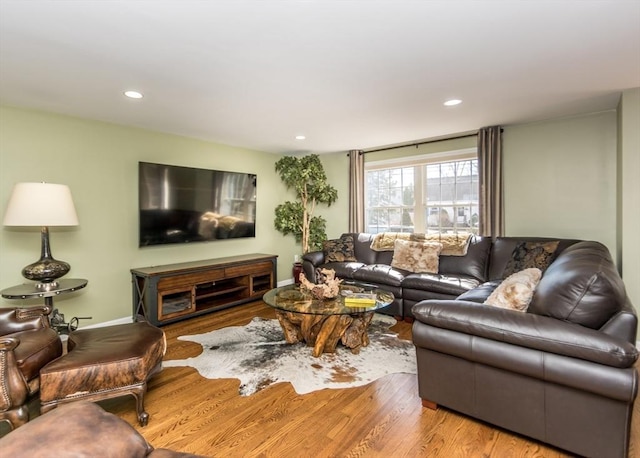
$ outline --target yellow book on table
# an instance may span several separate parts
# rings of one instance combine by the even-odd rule
[[[356,293],[344,297],[344,302],[345,306],[350,307],[363,307],[372,306],[376,304],[376,294],[360,293]]]

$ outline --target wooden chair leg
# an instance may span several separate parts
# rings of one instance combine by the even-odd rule
[[[432,410],[437,410],[438,406],[437,403],[434,402],[429,400],[423,399],[422,398],[422,403],[423,407],[428,408]]]

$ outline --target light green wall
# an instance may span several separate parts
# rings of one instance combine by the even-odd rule
[[[521,235],[572,238],[600,241],[608,247],[615,258],[617,252],[616,239],[616,112],[612,111],[505,127],[503,135],[504,182],[505,198],[505,235]]]
[[[80,222],[78,227],[69,229],[51,228],[51,243],[53,256],[72,264],[68,278],[87,278],[90,284],[82,291],[57,297],[55,302],[68,319],[74,316],[92,316],[93,320],[84,323],[103,322],[132,315],[130,268],[221,257],[256,252],[279,254],[278,277],[280,281],[291,278],[291,264],[294,254],[300,252],[292,237],[285,237],[273,229],[274,208],[287,194],[274,170],[274,163],[281,156],[272,154],[230,147],[193,139],[75,118],[8,107],[0,107],[0,210],[3,217],[12,187],[16,182],[41,181],[70,185]],[[137,248],[137,161],[146,161],[258,174],[257,231],[255,238],[155,247]],[[38,230],[2,227],[0,234],[0,289],[25,282],[20,273],[23,267],[38,259],[40,252],[40,238]],[[0,306],[15,306],[21,302],[0,299]]]
[[[620,213],[618,220],[618,238],[620,245],[620,250],[622,274],[629,298],[640,312],[640,167],[640,87],[623,91],[618,111],[619,115],[618,133],[619,137],[618,153],[619,171],[620,175],[618,193],[618,206]]]
[[[43,181],[64,183],[71,187],[81,225],[71,229],[51,229],[52,255],[71,264],[70,277],[89,278],[89,285],[84,291],[55,298],[65,316],[94,316],[92,322],[101,322],[129,316],[131,312],[130,268],[256,252],[279,254],[278,281],[291,279],[291,262],[300,249],[291,236],[285,237],[273,229],[273,211],[276,205],[291,197],[273,170],[279,155],[241,149],[167,134],[33,111],[0,106],[0,205],[2,217],[13,183],[24,181]],[[638,308],[638,262],[640,255],[637,236],[640,216],[638,209],[638,120],[640,116],[639,89],[624,92],[618,118],[614,111],[505,127],[504,134],[506,229],[508,235],[533,235],[593,239],[605,243],[613,254],[622,252],[623,274],[632,301]],[[257,238],[139,249],[137,245],[137,164],[139,160],[256,173],[258,177]],[[0,236],[0,289],[24,282],[19,270],[36,260],[39,254],[39,232],[2,227]],[[338,189],[338,201],[329,208],[318,207],[317,213],[327,218],[327,235],[333,239],[348,230],[348,159],[345,152],[320,156],[330,183]],[[367,161],[475,147],[476,138],[456,140],[367,154]],[[622,156],[625,184],[616,191],[616,134],[622,144]],[[616,202],[619,196],[623,203],[623,250],[617,246]],[[18,302],[0,299],[0,306],[14,306]]]

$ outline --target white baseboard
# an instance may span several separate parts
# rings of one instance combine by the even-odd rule
[[[277,283],[277,287],[280,287],[288,285],[295,283],[294,282],[293,278],[289,278],[291,279],[288,279],[281,281]]]
[[[81,326],[82,329],[86,329],[103,327],[122,324],[132,323],[133,321],[132,317],[127,317],[119,318],[117,319],[104,322],[92,324],[85,326]]]

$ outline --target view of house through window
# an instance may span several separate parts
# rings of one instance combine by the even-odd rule
[[[443,233],[472,232],[477,234],[479,213],[479,187],[477,155],[475,150],[460,152],[416,157],[399,160],[366,163],[365,226],[369,233],[391,232]]]

